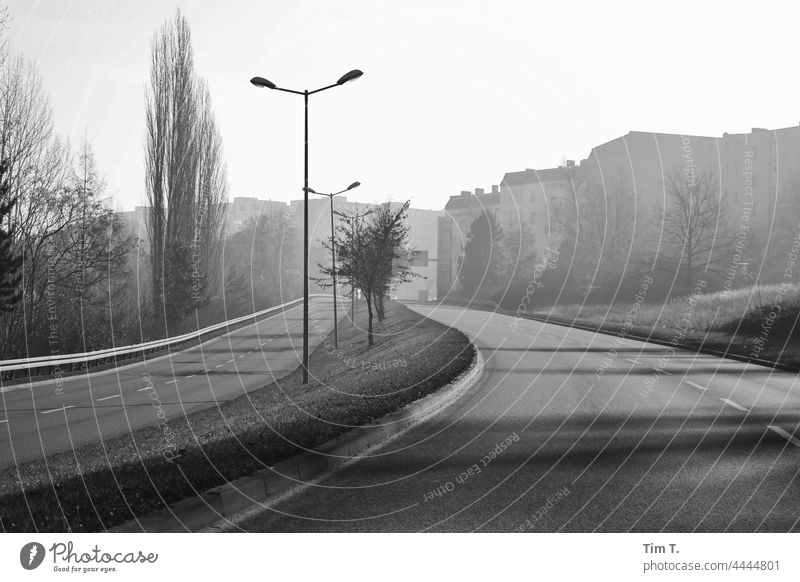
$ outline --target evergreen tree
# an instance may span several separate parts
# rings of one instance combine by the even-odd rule
[[[503,232],[494,213],[490,211],[483,211],[473,222],[468,233],[463,255],[460,259],[458,276],[464,294],[469,297],[488,297],[508,283],[508,267],[507,252],[503,237]]]
[[[10,223],[10,214],[16,202],[15,198],[10,196],[10,187],[6,176],[9,165],[3,160],[0,164],[0,311],[11,311],[21,298],[21,291],[20,284],[22,276],[22,255],[14,251],[13,228]]]

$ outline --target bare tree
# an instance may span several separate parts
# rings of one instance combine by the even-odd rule
[[[407,261],[412,252],[407,246],[409,228],[406,223],[409,201],[397,207],[387,203],[366,211],[339,211],[335,213],[342,219],[336,229],[337,236],[335,241],[337,264],[333,266],[319,264],[322,274],[330,277],[335,272],[338,280],[351,288],[360,290],[367,304],[368,318],[368,346],[374,345],[373,320],[375,313],[381,321],[384,316],[383,301],[392,286],[409,279],[412,275]],[[323,242],[323,246],[330,251],[330,243]]]
[[[237,304],[243,313],[247,305],[254,311],[278,304],[288,298],[295,298],[299,291],[300,274],[295,261],[296,256],[295,235],[292,223],[288,215],[284,213],[269,213],[252,217],[245,222],[242,227],[227,238],[225,245],[225,277],[226,303]]]
[[[207,302],[219,273],[224,225],[224,202],[227,197],[227,176],[222,154],[221,138],[213,115],[208,88],[195,71],[189,25],[180,10],[154,38],[151,49],[150,87],[146,104],[146,188],[149,205],[148,232],[150,241],[155,312],[163,315],[167,333],[171,333],[187,315]]]
[[[731,253],[734,240],[726,215],[727,207],[725,199],[721,197],[716,179],[710,172],[704,172],[689,176],[677,170],[667,175],[665,184],[668,197],[666,207],[661,210],[655,218],[662,231],[661,250],[655,261],[660,269],[666,268],[677,275],[684,291],[694,287],[698,279],[716,274],[722,270]]]
[[[636,263],[638,259],[638,252],[634,241],[635,233],[636,209],[635,200],[631,189],[627,187],[626,175],[621,171],[602,183],[596,183],[576,174],[574,169],[564,168],[568,189],[568,196],[558,200],[555,206],[554,216],[561,238],[562,251],[567,251],[571,258],[574,283],[585,290],[596,288],[616,287],[622,279],[631,262]]]

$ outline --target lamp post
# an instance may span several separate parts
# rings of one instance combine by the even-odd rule
[[[334,313],[334,331],[335,349],[338,350],[338,324],[337,301],[336,271],[335,262],[335,246],[334,223],[334,218],[333,199],[335,196],[351,190],[360,186],[360,182],[354,182],[345,189],[334,193],[322,193],[314,191],[312,188],[305,188],[306,194],[310,193],[329,197],[330,203],[331,248],[332,262],[333,293]]]
[[[312,91],[306,90],[300,91],[279,87],[274,83],[262,77],[254,77],[249,81],[255,86],[304,96],[305,127],[304,152],[304,219],[303,286],[304,299],[303,306],[303,329],[302,384],[308,384],[308,348],[309,316],[308,261],[308,175],[308,100],[309,96],[344,84],[357,79],[363,75],[362,71],[356,69],[345,74],[335,83]]]

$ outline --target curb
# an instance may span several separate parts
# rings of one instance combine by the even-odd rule
[[[369,424],[352,430],[315,448],[246,477],[240,478],[191,498],[178,501],[167,508],[111,528],[109,532],[126,533],[139,532],[166,533],[177,532],[222,531],[231,527],[231,519],[238,514],[259,511],[266,503],[278,501],[280,497],[300,488],[340,467],[366,457],[364,453],[400,435],[453,403],[475,384],[482,374],[484,362],[479,350],[472,343],[474,358],[469,368],[447,386]]]

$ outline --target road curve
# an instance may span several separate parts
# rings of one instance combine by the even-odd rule
[[[465,332],[480,349],[486,362],[483,376],[469,392],[453,405],[366,457],[235,524],[245,531],[556,531],[579,532],[606,531],[798,531],[800,514],[800,432],[797,425],[800,409],[797,375],[738,362],[536,321],[517,321],[504,315],[450,307],[411,306],[416,311]]]
[[[230,400],[288,374],[300,364],[302,348],[302,305],[292,308],[204,341],[198,345],[114,369],[64,378],[61,390],[55,381],[39,381],[28,387],[6,387],[0,395],[0,467],[14,465],[116,436],[157,423],[158,410],[154,405],[154,393],[167,418],[173,418],[216,405],[218,401]],[[310,351],[316,346],[322,336],[332,328],[332,301],[325,298],[312,299],[309,312],[314,321],[310,331]]]

